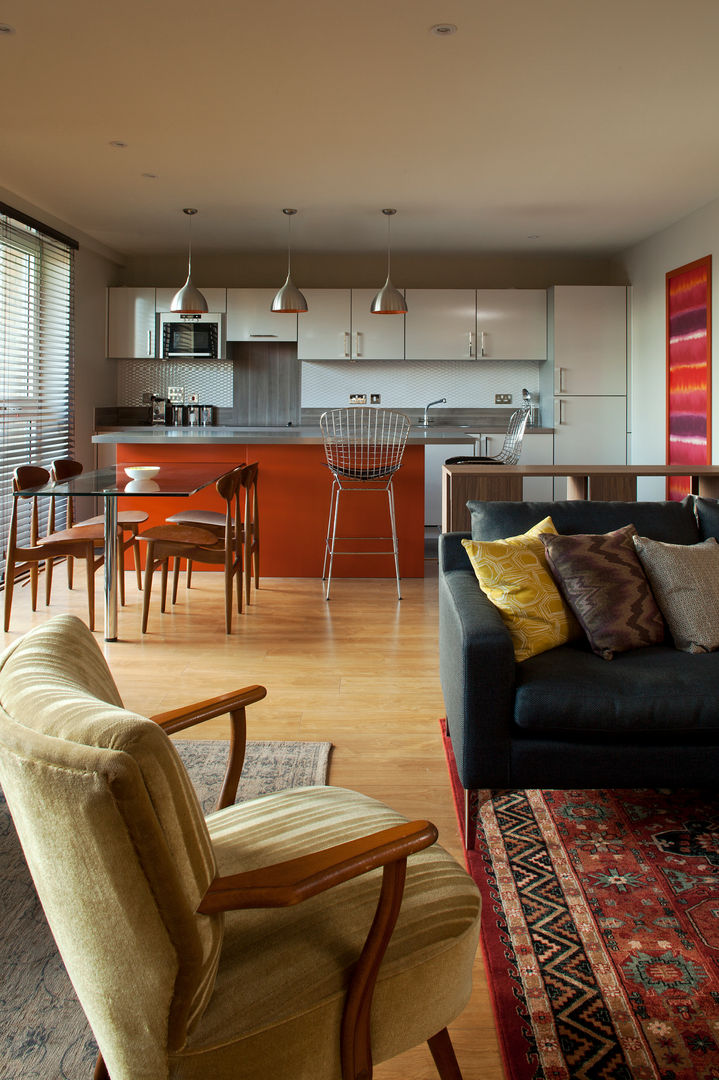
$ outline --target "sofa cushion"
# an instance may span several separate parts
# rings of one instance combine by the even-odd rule
[[[585,632],[593,650],[604,659],[611,660],[615,653],[661,642],[664,637],[664,622],[632,542],[636,531],[632,524],[614,531],[602,534],[542,535],[548,563],[568,604]]]
[[[634,535],[633,542],[660,609],[666,621],[677,648],[691,653],[712,651],[719,648],[719,545],[713,536],[696,545],[673,545]]]
[[[561,534],[582,533],[601,533],[615,530],[630,523],[634,524],[639,535],[672,543],[693,544],[711,534],[711,530],[701,535],[694,512],[694,497],[688,497],[682,501],[648,502],[593,501],[575,500],[548,502],[467,501],[471,516],[471,535],[474,540],[491,540],[522,533],[546,516],[551,516],[557,532]],[[719,537],[719,509],[714,513]],[[712,507],[707,507],[706,512],[707,518]],[[712,500],[695,500],[708,503]]]
[[[553,651],[533,657],[516,667],[516,691],[513,720],[521,728],[546,738],[549,733],[568,733],[573,737],[596,737],[597,733],[607,734],[607,741],[619,736],[629,740],[641,735],[659,738],[685,732],[692,740],[703,733],[719,733],[719,652],[691,655],[661,644],[615,655],[613,663],[607,664],[592,652],[585,642],[564,645]]]
[[[719,539],[719,502],[715,499],[708,499],[704,497],[696,497],[694,500],[695,512],[697,519],[700,535],[700,539],[705,539],[712,536]],[[643,532],[640,528],[639,533]]]
[[[566,642],[580,631],[548,568],[540,533],[554,533],[554,526],[549,516],[521,535],[487,542],[462,540],[482,590],[499,611],[512,639],[516,661],[523,661],[531,656]]]

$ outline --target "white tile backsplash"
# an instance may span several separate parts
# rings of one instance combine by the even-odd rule
[[[446,409],[494,407],[496,393],[512,393],[512,406],[522,403],[522,389],[526,387],[537,401],[539,389],[539,361],[442,361],[392,362],[372,361],[302,362],[302,387],[301,403],[303,408],[331,408],[349,405],[349,394],[366,394],[368,404],[371,394],[380,393],[382,406],[401,409],[422,408],[432,399],[447,397]]]

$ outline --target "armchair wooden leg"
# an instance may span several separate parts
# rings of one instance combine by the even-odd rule
[[[68,555],[66,559],[67,567],[67,575],[68,589],[71,590],[73,589],[74,572],[74,559],[72,555]]]
[[[133,542],[132,546],[133,554],[133,558],[136,575],[137,585],[138,591],[142,591],[141,562],[139,543],[136,538],[136,534],[133,534]]]
[[[161,568],[161,612],[164,613],[166,609],[167,590],[169,563],[169,556],[162,561]]]
[[[448,1031],[444,1028],[434,1036],[428,1040],[428,1045],[434,1061],[440,1080],[462,1080],[462,1075],[454,1051]]]
[[[50,603],[51,594],[54,560],[48,558],[45,562],[45,603],[48,607]]]
[[[30,570],[31,586],[31,608],[34,613],[37,609],[38,583],[39,567],[37,563],[33,563]]]
[[[181,560],[178,556],[173,559],[172,599],[172,605],[176,604],[178,591]]]
[[[154,558],[154,546],[152,541],[147,541],[146,558],[143,597],[142,622],[142,634],[146,633],[148,620],[151,593]]]
[[[15,567],[14,560],[8,559],[6,566],[6,573],[4,587],[4,628],[5,632],[9,631],[15,574]]]
[[[110,1080],[110,1077],[101,1054],[98,1055],[98,1056],[94,1073],[93,1080]]]

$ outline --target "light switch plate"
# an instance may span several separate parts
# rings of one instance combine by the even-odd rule
[[[381,394],[377,393],[370,394],[370,404],[377,405],[381,403]]]
[[[495,394],[495,404],[512,404],[512,395],[499,393],[500,394]]]

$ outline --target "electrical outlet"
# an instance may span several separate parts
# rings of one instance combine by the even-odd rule
[[[199,394],[194,392],[189,394],[189,400],[188,398],[190,404],[199,404]]]
[[[512,394],[504,394],[500,393],[495,395],[495,404],[512,404]]]
[[[367,394],[350,394],[349,397],[350,404],[357,405],[366,405],[367,401]]]
[[[184,404],[184,396],[185,388],[182,386],[169,386],[167,389],[167,396],[171,403],[176,404]]]
[[[376,405],[381,404],[381,394],[377,393],[370,394],[370,403]]]

